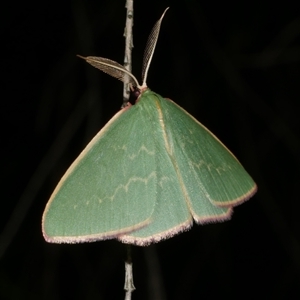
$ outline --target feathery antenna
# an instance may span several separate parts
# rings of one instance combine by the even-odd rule
[[[153,28],[148,38],[144,54],[143,63],[142,78],[143,82],[142,84],[142,88],[147,87],[146,81],[147,79],[148,72],[150,65],[154,52],[157,42],[159,34],[162,21],[165,14],[169,7],[165,9],[165,10],[161,17],[156,23]]]

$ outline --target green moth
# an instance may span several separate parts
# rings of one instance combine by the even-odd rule
[[[154,27],[150,35],[144,57],[143,84],[139,85],[135,77],[117,62],[101,57],[84,57],[87,62],[105,72],[123,81],[128,80],[140,93],[135,105],[128,105],[120,110],[97,134],[68,169],[58,184],[46,206],[42,219],[42,230],[46,241],[56,243],[74,243],[95,241],[115,238],[123,242],[142,246],[168,238],[191,227],[194,221],[199,224],[222,221],[230,218],[233,207],[250,198],[257,190],[256,184],[231,152],[206,128],[177,104],[150,90],[146,84],[147,74],[157,41],[161,24],[165,11]]]

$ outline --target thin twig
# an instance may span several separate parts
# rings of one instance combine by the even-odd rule
[[[133,0],[126,0],[126,4],[125,6],[127,10],[126,15],[126,24],[124,33],[125,39],[125,47],[124,66],[131,74],[132,66],[132,59],[133,37],[132,32],[134,11],[133,6]],[[132,293],[135,289],[133,281],[132,263],[131,254],[131,246],[127,244],[127,255],[125,263],[125,279],[124,290],[126,291],[125,300],[131,300]],[[129,84],[130,80],[126,74],[123,91],[123,108],[127,105],[130,95],[130,88]]]
[[[133,281],[132,261],[131,254],[131,245],[126,245],[127,253],[127,255],[125,263],[125,279],[124,290],[126,291],[125,300],[131,300],[131,295],[135,288]]]
[[[133,5],[133,0],[126,0],[126,6],[125,6],[127,10],[126,15],[126,22],[124,34],[125,38],[125,51],[124,62],[124,66],[131,74],[132,66],[132,59],[133,37],[132,33],[133,21],[134,12]],[[123,107],[126,106],[129,100],[130,94],[129,80],[126,82],[125,80],[123,91]]]

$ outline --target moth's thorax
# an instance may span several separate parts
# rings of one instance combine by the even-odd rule
[[[148,88],[144,90],[143,90],[140,95],[136,101],[136,103],[143,102],[144,102],[144,104],[149,101],[161,101],[159,100],[163,97],[158,94],[152,91]]]

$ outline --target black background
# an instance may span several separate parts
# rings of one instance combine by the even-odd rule
[[[228,222],[203,226],[194,225],[190,231],[147,248],[133,247],[135,284],[137,288],[132,299],[216,299],[220,297],[235,299],[296,299],[300,297],[299,169],[300,165],[299,108],[300,17],[298,7],[287,3],[261,2],[219,3],[211,1],[136,1],[134,30],[133,73],[140,80],[143,51],[151,28],[167,6],[171,7],[165,17],[148,78],[148,86],[161,95],[172,99],[193,115],[218,136],[239,159],[258,184],[258,192],[251,200],[236,208],[232,220]],[[95,69],[76,57],[76,54],[102,56],[123,63],[124,43],[125,1],[57,1],[23,1],[1,4],[1,125],[2,138],[0,232],[0,299],[123,299],[125,245],[113,240],[80,245],[53,245],[45,242],[41,233],[41,215],[51,193],[67,168],[96,133],[119,109],[122,103],[122,83]]]

